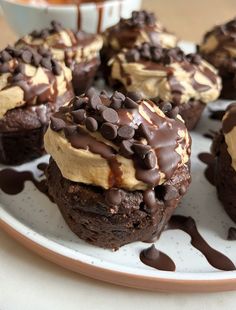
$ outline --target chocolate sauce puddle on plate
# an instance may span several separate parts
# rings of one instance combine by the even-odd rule
[[[37,180],[36,179],[31,171],[18,171],[13,169],[7,168],[0,171],[0,189],[5,193],[9,195],[16,195],[22,192],[24,188],[26,180],[27,181],[31,181],[40,192],[44,194],[53,202],[53,200],[50,196],[48,192],[48,188],[45,179],[39,181]],[[42,163],[38,165],[38,169],[44,171],[46,168],[46,164]]]
[[[225,271],[231,271],[236,269],[233,263],[228,257],[216,250],[211,247],[204,239],[199,232],[197,228],[196,223],[193,218],[179,215],[175,215],[171,217],[171,218],[168,224],[167,229],[168,230],[180,229],[186,233],[191,237],[191,244],[203,254],[211,266],[215,267],[217,269]]]
[[[154,268],[159,270],[168,271],[175,271],[176,267],[175,264],[171,258],[164,253],[160,251],[155,248],[155,245],[153,245],[148,248],[141,251],[140,254],[140,260],[146,265]]]
[[[207,167],[204,172],[204,174],[209,183],[213,185],[214,187],[215,183],[215,158],[212,154],[208,153],[200,153],[198,156],[198,157],[203,163],[207,165]]]
[[[216,120],[221,121],[225,113],[225,110],[215,110],[209,109],[210,115],[209,114],[209,119],[214,120]]]

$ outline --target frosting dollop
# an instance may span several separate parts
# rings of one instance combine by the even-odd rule
[[[185,55],[183,51],[179,48],[168,49],[164,49],[160,46],[155,46],[145,43],[140,46],[129,50],[124,50],[110,61],[112,68],[112,79],[121,82],[128,91],[132,91],[139,90],[145,98],[151,98],[159,97],[165,101],[170,101],[176,104],[183,104],[192,99],[199,100],[204,103],[216,100],[220,94],[221,88],[221,80],[217,73],[216,69],[197,54],[193,54]]]
[[[159,44],[164,47],[168,48],[175,47],[178,41],[177,37],[173,34],[167,31],[165,27],[159,22],[153,13],[149,13],[145,11],[133,11],[130,19],[121,19],[119,23],[107,29],[104,33],[104,46],[109,46],[115,51],[119,51],[123,48],[131,48],[137,45],[139,45],[145,42],[149,42],[155,45]]]
[[[34,31],[30,34],[20,38],[16,44],[16,47],[29,46],[42,46],[46,48],[50,48],[54,56],[57,60],[65,62],[66,65],[73,69],[75,63],[85,62],[91,60],[95,58],[99,58],[99,52],[102,47],[103,43],[102,37],[99,35],[89,34],[82,31],[75,32],[69,29],[63,27],[60,23],[53,21],[51,24],[51,28],[46,28],[40,31]]]
[[[202,42],[199,47],[199,51],[205,59],[212,63],[215,67],[220,69],[220,73],[224,74],[226,70],[226,72],[235,72],[236,64],[235,60],[236,56],[236,18],[235,18],[224,24],[215,26],[213,29],[206,33],[204,37]]]
[[[64,177],[72,181],[101,187],[107,189],[114,187],[130,190],[145,190],[162,184],[167,180],[182,166],[189,162],[191,139],[187,130],[180,116],[168,117],[165,113],[165,105],[159,107],[151,101],[142,99],[137,93],[130,93],[126,96],[116,91],[110,98],[104,91],[99,96],[95,91],[90,89],[85,95],[73,99],[68,106],[62,108],[52,117],[50,127],[45,134],[45,148],[55,161]]]
[[[232,161],[232,166],[235,171],[236,171],[236,103],[233,103],[228,107],[226,112],[223,118],[222,129],[225,139],[226,145],[227,143],[227,148],[228,152],[231,157]]]
[[[0,118],[1,120],[8,111],[23,106],[33,106],[51,102],[55,102],[57,98],[64,95],[71,87],[70,83],[72,78],[71,70],[63,64],[59,64],[52,56],[50,51],[42,47],[36,48],[26,47],[17,49],[10,46],[0,52]]]

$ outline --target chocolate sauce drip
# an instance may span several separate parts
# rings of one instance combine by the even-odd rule
[[[232,104],[227,108],[227,116],[223,121],[222,128],[224,133],[226,134],[230,132],[236,125],[236,103]]]
[[[193,218],[179,215],[174,215],[176,216],[172,216],[168,224],[167,229],[170,230],[180,229],[186,233],[191,237],[191,244],[203,254],[211,266],[220,270],[229,271],[236,270],[235,266],[231,260],[226,256],[218,251],[212,248],[204,239],[200,234],[196,226],[196,224]]]
[[[174,263],[171,258],[164,253],[160,251],[155,248],[155,245],[152,245],[152,246],[148,248],[141,251],[140,256],[140,260],[146,265],[154,268],[159,270],[168,271],[175,271],[176,267]]]
[[[215,131],[211,130],[208,132],[203,134],[204,137],[211,140],[215,140],[214,139],[217,135],[218,133]]]
[[[4,169],[0,171],[0,189],[5,193],[9,195],[16,195],[22,192],[24,188],[26,180],[27,181],[31,181],[40,192],[44,194],[53,202],[53,198],[49,195],[48,190],[47,184],[45,179],[40,181],[36,180],[32,172],[30,171],[19,171],[12,169]],[[40,169],[45,169],[46,166],[41,166],[44,164],[40,164]]]
[[[200,153],[198,156],[198,157],[203,163],[207,165],[207,167],[204,172],[204,174],[209,183],[215,186],[215,158],[212,154],[208,153]]]

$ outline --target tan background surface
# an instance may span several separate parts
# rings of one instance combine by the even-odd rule
[[[199,42],[204,32],[215,24],[217,23],[221,23],[235,16],[236,16],[236,0],[160,0],[143,0],[143,7],[150,11],[154,11],[160,19],[166,26],[170,30],[177,33],[180,38],[192,41]],[[13,33],[6,24],[4,18],[0,17],[0,28],[1,32],[0,41],[0,48],[13,41],[15,37]]]

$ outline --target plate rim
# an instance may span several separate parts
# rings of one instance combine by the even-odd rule
[[[220,279],[177,279],[155,276],[134,274],[127,272],[109,269],[82,261],[77,258],[73,258],[62,254],[32,239],[30,235],[25,234],[18,229],[15,225],[11,225],[7,220],[0,216],[0,226],[5,232],[27,248],[42,257],[58,265],[67,269],[98,280],[118,285],[147,290],[162,292],[206,292],[229,291],[236,290],[236,271],[226,272],[219,272],[219,274],[225,273],[228,274],[235,274],[235,277],[224,278]],[[6,213],[8,217],[16,221],[19,225],[26,226],[15,218],[5,210],[3,208],[2,204],[0,204],[1,209],[0,210]],[[30,228],[27,228],[41,237],[53,242],[55,241],[46,238],[45,236],[41,235]],[[208,273],[202,273],[205,275]]]

